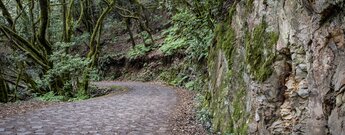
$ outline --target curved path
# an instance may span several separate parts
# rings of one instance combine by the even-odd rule
[[[130,82],[100,82],[96,85],[107,86],[116,85],[128,87],[130,90],[128,92],[121,94],[96,98],[79,102],[67,103],[42,109],[24,114],[6,118],[0,120],[0,135],[7,134],[38,134],[36,135],[51,134],[94,134],[111,135],[116,134],[123,135],[144,135],[169,134],[168,131],[169,127],[168,118],[170,112],[173,108],[177,100],[176,94],[171,88],[144,83]]]

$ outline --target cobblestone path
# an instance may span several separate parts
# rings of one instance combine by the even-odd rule
[[[151,84],[131,82],[100,82],[96,85],[107,86],[116,85],[129,87],[130,91],[122,94],[106,96],[78,102],[68,103],[50,107],[11,117],[8,117],[0,120],[0,135],[9,134],[16,134],[21,135],[32,134],[41,135],[45,134],[49,135],[82,134],[94,134],[111,135],[115,134],[122,135],[164,135],[168,134],[169,123],[168,123],[167,118],[177,99],[175,92],[170,88]]]

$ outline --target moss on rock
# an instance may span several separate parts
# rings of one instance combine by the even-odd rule
[[[210,120],[212,124],[212,131],[217,132],[221,134],[247,134],[247,119],[248,114],[246,111],[245,101],[246,95],[246,86],[242,78],[244,70],[243,70],[245,63],[244,56],[237,50],[241,48],[236,44],[236,35],[234,30],[228,22],[226,23],[222,23],[217,26],[215,32],[215,39],[214,46],[211,47],[208,59],[209,74],[210,74],[209,78],[210,86],[209,91],[206,92],[204,101],[202,105],[202,110],[208,110],[210,115]]]
[[[215,30],[216,35],[216,39],[217,45],[216,43],[217,50],[222,50],[226,56],[227,61],[228,63],[228,67],[231,68],[232,62],[232,55],[234,50],[235,52],[235,48],[234,47],[236,39],[235,32],[232,28],[227,25],[226,25],[223,23],[222,23],[218,25],[216,31]]]
[[[237,31],[231,26],[232,22],[232,17],[235,12],[236,5],[230,8],[229,18],[216,26],[214,41],[209,51],[208,61],[209,81],[209,86],[208,91],[205,92],[205,97],[201,109],[208,114],[212,126],[211,131],[218,134],[248,134],[248,124],[252,118],[246,108],[247,94],[247,86],[244,79],[244,74],[249,74],[257,81],[263,82],[269,77],[270,77],[273,71],[272,65],[276,58],[275,45],[278,41],[279,35],[274,32],[266,32],[267,25],[264,21],[250,30],[249,27],[244,35],[245,36],[237,35]],[[254,5],[253,0],[246,0],[246,14],[250,14]]]
[[[274,46],[277,43],[279,36],[277,33],[271,32],[266,32],[267,25],[264,21],[262,23],[255,27],[253,32],[252,33],[246,32],[245,42],[246,54],[246,63],[249,67],[249,71],[253,76],[255,80],[262,82],[264,81],[272,74],[273,70],[271,65],[273,64],[275,57],[276,59],[276,54]]]

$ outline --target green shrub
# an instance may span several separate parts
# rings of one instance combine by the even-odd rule
[[[53,91],[51,91],[41,96],[37,97],[38,100],[45,101],[63,101],[65,97],[63,96],[59,96],[55,95]]]
[[[188,90],[193,90],[196,84],[195,81],[190,81],[186,83],[185,86]]]
[[[204,103],[205,101],[206,100],[204,95],[200,94],[199,93],[196,97],[197,103],[198,103],[197,105],[198,109],[196,113],[196,117],[204,126],[208,126],[209,127],[205,127],[209,130],[210,127],[211,129],[211,121],[212,117],[210,116],[212,116],[208,109],[206,107]]]
[[[141,32],[140,34],[143,39],[145,45],[152,45],[153,43],[153,41],[152,41],[150,36],[148,32],[146,31]]]
[[[136,59],[140,57],[145,56],[151,49],[151,48],[144,45],[145,44],[139,44],[141,45],[137,45],[133,48],[127,53],[127,57],[130,59]]]
[[[78,91],[75,97],[76,98],[72,98],[67,101],[73,102],[74,101],[79,101],[88,99],[91,97],[87,94],[82,92],[83,91]]]
[[[37,79],[36,82],[41,89],[49,90],[53,90],[54,89],[52,88],[57,86],[62,88],[58,91],[56,91],[59,95],[66,96],[73,96],[79,89],[80,80],[82,80],[83,74],[84,76],[86,70],[90,71],[92,72],[88,72],[88,76],[89,75],[91,80],[97,80],[100,78],[99,77],[96,70],[92,69],[88,69],[88,65],[90,62],[90,60],[83,58],[78,55],[73,55],[66,53],[65,49],[74,45],[73,43],[61,43],[59,42],[54,45],[54,50],[53,54],[49,56],[49,61],[53,63],[54,63],[52,68],[48,70],[46,74],[41,78]],[[57,81],[55,80],[60,80],[59,82],[63,84],[53,84],[52,86],[51,82]],[[63,85],[62,87],[60,86]]]
[[[176,86],[183,86],[183,82],[185,82],[188,78],[188,76],[184,75],[178,75],[174,80],[170,82],[171,85]]]
[[[188,59],[192,60],[199,60],[207,57],[208,53],[208,49],[210,42],[213,37],[213,32],[208,26],[205,18],[201,17],[202,18],[198,17],[188,10],[183,10],[176,14],[172,18],[173,26],[163,32],[163,36],[165,36],[165,40],[159,49],[166,55],[171,55],[180,52],[187,54]]]

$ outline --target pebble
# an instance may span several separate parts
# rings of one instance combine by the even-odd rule
[[[44,126],[32,126],[33,129],[39,129],[43,127]]]
[[[309,92],[308,89],[299,89],[297,92],[299,96],[303,98],[307,98],[309,96]]]

